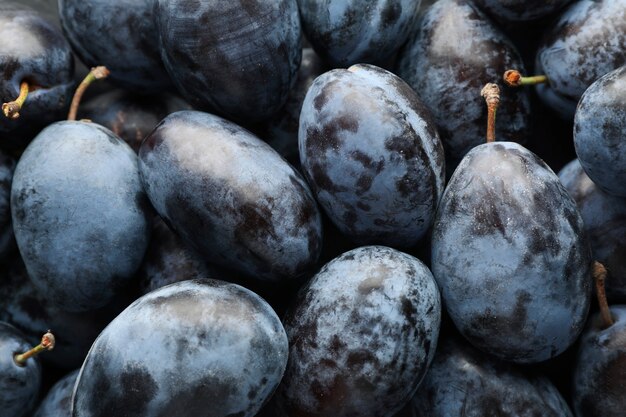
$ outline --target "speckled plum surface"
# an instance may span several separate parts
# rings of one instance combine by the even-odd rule
[[[11,207],[15,237],[30,278],[52,303],[67,311],[81,311],[95,309],[109,302],[118,289],[127,284],[139,267],[148,244],[150,231],[148,201],[141,184],[136,155],[128,145],[107,129],[94,123],[65,121],[53,124],[43,130],[24,152],[16,167],[11,190]]]
[[[573,0],[480,0],[473,0],[473,2],[495,18],[505,22],[525,22],[542,18],[561,9]]]
[[[14,354],[27,352],[32,347],[21,332],[7,323],[0,322],[0,408],[3,417],[24,417],[32,410],[36,403],[41,383],[41,368],[37,358],[28,359],[24,366],[18,366],[14,361]]]
[[[15,167],[15,160],[0,150],[0,260],[4,259],[9,251],[14,247],[14,238],[12,226],[10,206],[10,195],[12,179]]]
[[[614,323],[613,325],[605,329],[601,322],[599,315],[592,316],[581,338],[580,348],[576,362],[573,380],[573,396],[574,410],[577,417],[622,417],[626,408],[626,396],[624,396],[624,387],[626,387],[626,305],[615,305],[610,308]]]
[[[246,130],[220,117],[196,111],[180,111],[165,118],[143,143],[139,153],[139,165],[146,191],[156,210],[183,239],[188,242],[208,261],[241,271],[254,278],[265,280],[289,279],[312,267],[319,257],[322,239],[321,217],[314,199],[304,179],[269,146]]]
[[[301,58],[300,38],[301,34],[300,22],[296,0],[155,0],[155,15],[160,37],[163,61],[180,93],[196,108],[218,113],[228,118],[247,122],[264,120],[277,113],[285,103],[290,89],[295,82]]]
[[[593,259],[602,263],[608,269],[608,276],[605,283],[607,295],[611,301],[625,303],[626,299],[626,199],[607,194],[594,184],[584,171],[578,160],[574,160],[565,166],[559,173],[559,178],[569,193],[576,202],[584,224],[585,231],[589,239],[592,251]]]
[[[411,403],[416,417],[450,417],[454,416],[473,417],[573,417],[568,405],[554,385],[545,377],[532,376],[521,369],[475,350],[461,339],[451,338],[441,341],[432,364],[423,382]]]
[[[406,40],[416,20],[421,0],[298,0],[303,29],[304,32],[318,54],[335,67],[345,67],[360,63],[381,64],[395,53]]]
[[[37,410],[33,417],[71,417],[71,399],[74,386],[78,376],[79,370],[77,369],[59,380],[48,392],[39,405]]]
[[[327,72],[316,79],[306,95],[300,118],[299,145],[303,171],[319,203],[340,231],[358,243],[381,244],[397,247],[409,247],[415,245],[425,234],[432,223],[436,207],[443,192],[445,177],[443,148],[430,113],[410,87],[398,77],[378,67],[358,64],[347,69],[338,69]]]
[[[512,68],[523,71],[523,62],[514,45],[477,7],[464,0],[441,0],[432,5],[422,18],[414,34],[399,55],[397,72],[417,93],[433,114],[445,149],[447,170],[449,176],[463,157],[470,149],[484,142],[486,133],[487,115],[486,105],[480,93],[486,83],[499,81],[505,71]],[[530,130],[530,105],[528,92],[523,89],[502,88],[498,115],[496,139],[504,141],[525,142]]]
[[[433,228],[432,241],[432,270],[440,288],[448,313],[461,333],[475,346],[502,359],[522,363],[540,362],[556,356],[573,344],[583,328],[590,305],[591,287],[591,252],[576,205],[557,177],[543,161],[520,145],[510,142],[495,143],[479,145],[468,153],[454,173],[442,198]]]
[[[253,417],[281,380],[287,362],[288,346],[287,337],[278,317],[265,301],[245,288],[216,280],[194,280],[174,284],[157,290],[139,299],[123,312],[103,331],[94,344],[80,372],[73,399],[73,417],[137,417],[167,416],[173,417],[210,415],[216,417]]]
[[[579,101],[574,121],[574,143],[577,155],[583,168],[595,184],[608,193],[622,197],[626,197],[626,137],[626,65],[603,76],[592,84],[585,92]]]
[[[298,299],[284,321],[290,347],[288,367],[276,394],[279,412],[289,416],[333,416],[368,417],[391,416],[402,408],[414,393],[425,374],[435,352],[441,317],[439,293],[431,273],[422,262],[411,256],[387,247],[369,246],[349,251],[327,264],[302,290]]]

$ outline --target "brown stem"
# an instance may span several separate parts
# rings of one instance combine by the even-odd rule
[[[519,71],[515,70],[507,70],[504,74],[503,78],[506,84],[511,87],[518,87],[526,85],[533,85],[547,83],[548,81],[547,76],[543,75],[532,76],[524,77]]]
[[[484,97],[487,104],[488,111],[487,128],[487,143],[494,142],[496,137],[495,125],[496,123],[496,115],[497,109],[499,105],[500,99],[500,90],[497,84],[493,83],[487,83],[481,91],[481,96]]]
[[[20,117],[20,111],[26,100],[29,93],[29,86],[28,82],[24,81],[20,84],[20,92],[18,97],[14,101],[2,104],[2,110],[5,116],[10,119],[16,119]]]
[[[606,296],[605,286],[605,282],[607,274],[606,268],[599,262],[595,261],[592,269],[596,287],[596,292],[600,309],[600,312],[604,328],[608,328],[614,324],[614,321],[611,315]]]
[[[110,73],[110,72],[106,67],[102,66],[97,66],[99,67],[94,67],[80,84],[77,89],[75,93],[71,104],[70,109],[68,116],[68,120],[72,121],[76,120],[77,113],[80,102],[84,93],[87,89],[94,81],[106,78]]]
[[[48,329],[48,332],[44,334],[42,338],[41,343],[28,351],[21,354],[14,355],[14,360],[17,365],[21,366],[25,366],[26,362],[28,358],[33,357],[44,351],[48,351],[53,349],[55,345],[55,338],[53,334]]]

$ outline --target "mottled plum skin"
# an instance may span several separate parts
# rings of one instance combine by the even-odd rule
[[[159,37],[153,15],[153,0],[59,0],[59,14],[64,33],[79,57],[89,67],[104,65],[111,71],[109,79],[124,88],[142,91],[151,89],[166,88],[172,84],[161,60],[159,49]]]
[[[139,165],[146,191],[155,209],[174,231],[193,247],[209,262],[238,270],[253,278],[261,280],[278,281],[296,277],[314,265],[320,255],[322,238],[321,217],[314,199],[303,178],[267,144],[244,129],[220,117],[196,111],[180,111],[165,118],[143,143],[139,153]]]
[[[608,328],[604,328],[599,314],[592,316],[581,338],[581,342],[575,367],[573,381],[573,391],[572,395],[575,413],[577,417],[622,417],[626,408],[626,396],[624,396],[624,387],[626,387],[626,305],[615,305],[610,308],[614,324]]]
[[[432,364],[421,386],[410,403],[416,417],[449,417],[453,416],[476,417],[494,416],[501,417],[572,417],[572,413],[554,385],[547,378],[527,375],[513,365],[498,360],[472,348],[464,341],[453,337],[441,341]]]
[[[138,151],[144,138],[155,128],[162,119],[174,112],[182,110],[191,110],[191,106],[181,99],[175,96],[167,94],[143,96],[121,90],[115,90],[97,96],[81,105],[79,109],[79,119],[88,119],[109,129],[130,145],[133,150]]]
[[[607,193],[621,197],[626,197],[626,143],[626,65],[605,75],[596,81],[585,91],[578,105],[574,121],[574,142],[576,153],[581,164],[587,174],[595,184]]]
[[[42,131],[24,152],[16,167],[11,190],[11,207],[15,237],[31,280],[50,301],[66,311],[86,311],[104,306],[120,288],[127,284],[139,267],[148,244],[150,232],[150,207],[142,186],[137,165],[137,157],[129,146],[109,130],[94,123],[65,121],[53,124]]]
[[[254,293],[238,285],[212,280],[194,280],[177,283],[157,290],[137,300],[114,320],[98,337],[80,371],[73,399],[73,417],[150,417],[165,416],[174,417],[211,415],[217,417],[239,416],[248,417],[254,416],[279,383],[287,363],[288,346],[287,337],[279,319],[269,305]]]
[[[397,51],[406,40],[416,20],[421,0],[298,0],[303,29],[305,34],[317,53],[334,67],[345,67],[359,63],[382,64]]]
[[[432,5],[422,18],[414,35],[399,54],[397,72],[419,95],[421,99],[433,113],[446,154],[446,166],[449,177],[464,155],[472,148],[484,142],[486,128],[487,110],[480,92],[485,84],[501,79],[505,70],[523,68],[522,60],[515,47],[482,12],[469,2],[458,0],[441,0]],[[497,139],[522,143],[527,140],[530,127],[530,105],[528,92],[523,89],[502,88],[498,112]]]
[[[584,171],[578,160],[574,160],[564,167],[559,173],[559,177],[568,192],[577,203],[584,225],[585,232],[589,239],[592,251],[593,259],[602,263],[608,269],[608,277],[605,284],[608,300],[615,302],[626,303],[626,199],[607,194],[594,184]]]
[[[301,29],[296,0],[206,0],[155,0],[155,15],[161,43],[163,61],[180,93],[196,108],[217,113],[230,119],[248,122],[258,122],[267,119],[278,112],[285,103],[292,86],[295,82],[301,58]]]
[[[505,22],[526,22],[543,18],[561,9],[573,0],[477,0],[472,1],[497,20]]]
[[[302,169],[320,204],[340,231],[358,243],[381,244],[397,247],[412,247],[423,237],[432,223],[437,205],[443,192],[445,177],[445,163],[442,145],[434,123],[428,110],[409,86],[392,73],[371,65],[360,65],[329,71],[316,79],[306,95],[300,118],[299,145]]]
[[[441,201],[433,228],[431,265],[449,315],[462,334],[476,347],[505,360],[521,363],[535,363],[555,357],[571,345],[583,329],[590,305],[591,287],[591,252],[576,205],[557,177],[543,161],[520,145],[510,142],[496,142],[478,146],[468,153],[453,175]]]
[[[298,299],[284,320],[290,347],[288,366],[275,398],[282,415],[295,416],[379,417],[392,415],[401,409],[414,393],[425,374],[435,352],[441,317],[440,299],[436,284],[428,268],[418,259],[388,247],[368,246],[349,251],[327,264],[302,290]]]
[[[597,1],[581,0],[574,3],[564,12],[546,35],[536,54],[536,72],[545,74],[549,80],[549,85],[543,85],[538,88],[539,95],[545,103],[569,120],[573,119],[576,104],[585,91],[592,83],[605,74],[626,64],[626,0],[603,0]]]
[[[46,396],[42,401],[33,417],[71,417],[71,399],[74,386],[78,376],[79,370],[77,369],[59,380],[48,392]]]
[[[35,406],[41,383],[41,368],[37,358],[29,358],[24,366],[17,365],[14,360],[14,354],[23,353],[32,348],[21,332],[8,323],[0,322],[0,409],[3,417],[25,417]]]
[[[88,312],[73,313],[64,311],[51,302],[46,296],[37,289],[29,279],[22,261],[18,259],[9,266],[7,271],[0,281],[0,320],[8,322],[20,330],[32,346],[39,344],[42,336],[48,329],[52,329],[56,337],[56,343],[53,355],[41,355],[41,361],[45,364],[49,364],[58,369],[71,370],[81,366],[91,346],[99,334],[109,322],[134,300],[134,294],[119,296],[106,306],[96,310]]]
[[[14,247],[14,238],[11,219],[10,204],[10,195],[12,179],[15,167],[15,160],[0,150],[0,260],[3,260]]]
[[[11,102],[19,96],[21,81],[28,81],[31,90],[18,119],[9,119],[0,114],[0,146],[7,148],[23,147],[25,139],[31,139],[41,128],[62,116],[72,98],[74,63],[70,47],[59,29],[32,9],[14,2],[4,1],[0,6],[0,45],[0,102]]]

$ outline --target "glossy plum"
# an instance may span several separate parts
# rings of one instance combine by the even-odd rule
[[[421,0],[298,0],[304,33],[318,54],[335,67],[345,67],[360,63],[382,64],[395,53],[406,40],[417,19]]]
[[[486,83],[501,79],[503,73],[509,68],[523,68],[522,60],[515,47],[484,14],[471,3],[463,0],[441,0],[432,5],[425,13],[414,35],[400,53],[397,72],[419,95],[421,99],[433,113],[446,154],[446,164],[448,175],[452,173],[464,155],[475,146],[484,142],[487,112],[480,91]],[[497,139],[525,143],[530,127],[530,106],[528,93],[522,89],[503,89],[498,110]]]
[[[302,168],[320,204],[336,226],[347,236],[359,243],[382,244],[398,247],[411,247],[421,239],[431,225],[436,207],[443,192],[445,175],[443,147],[429,111],[410,87],[398,77],[378,67],[358,64],[347,69],[332,70],[317,78],[307,93],[300,117],[299,144]]]
[[[433,228],[432,241],[432,270],[440,288],[448,313],[461,333],[475,346],[504,360],[522,363],[540,362],[556,356],[572,345],[583,329],[590,305],[591,287],[591,252],[576,205],[557,177],[543,161],[520,145],[510,142],[495,142],[478,146],[468,153],[453,175],[441,201]]]
[[[573,0],[552,0],[548,1],[542,0],[473,0],[473,2],[499,21],[510,22],[526,22],[543,18],[561,9]]]
[[[216,112],[228,118],[246,122],[261,121],[277,113],[285,103],[292,86],[295,82],[301,58],[300,34],[301,30],[296,0],[210,0],[206,1],[170,0],[155,0],[155,15],[161,43],[163,61],[179,91],[195,108]]]
[[[596,81],[585,91],[578,104],[574,121],[574,144],[579,161],[587,174],[595,184],[607,193],[626,198],[626,185],[624,181],[626,173],[626,58],[625,65],[603,76]]]
[[[288,350],[287,337],[278,317],[265,301],[255,294],[238,285],[212,280],[194,280],[177,283],[157,290],[137,300],[114,320],[101,334],[92,347],[80,371],[73,398],[73,417],[131,416],[136,417],[166,416],[173,417],[208,415],[219,417],[236,416],[253,417],[279,383],[286,366]]]
[[[39,405],[37,410],[33,417],[71,417],[71,399],[74,386],[78,376],[79,370],[77,369],[56,382],[46,395]]]
[[[402,408],[414,393],[425,374],[435,352],[441,317],[440,299],[436,284],[428,268],[418,259],[393,249],[381,246],[369,246],[355,249],[340,256],[323,267],[302,290],[292,309],[287,314],[284,321],[290,344],[289,360],[286,372],[276,394],[278,408],[284,415],[372,417],[391,416]]]
[[[151,210],[140,180],[136,156],[129,146],[109,130],[94,123],[78,122],[58,122],[44,129],[24,152],[16,167],[11,190],[11,207],[15,237],[30,278],[49,301],[66,311],[82,311],[95,309],[108,303],[119,289],[127,284],[139,267],[148,244],[150,231],[149,217]]]
[[[196,111],[180,111],[165,118],[143,143],[139,153],[139,165],[146,191],[155,209],[177,234],[194,247],[207,261],[243,272],[253,278],[276,281],[295,277],[314,265],[320,255],[322,238],[321,217],[314,199],[303,178],[268,145],[244,129],[220,117]]]

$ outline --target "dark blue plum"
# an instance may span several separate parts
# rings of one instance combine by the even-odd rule
[[[97,96],[81,105],[78,114],[78,119],[88,119],[109,129],[130,145],[133,150],[138,151],[144,138],[152,131],[163,118],[176,111],[185,110],[191,110],[191,106],[181,99],[170,94],[152,95],[140,95],[122,90],[113,90]]]
[[[320,213],[305,180],[267,144],[244,129],[220,117],[196,111],[180,111],[169,116],[144,140],[139,153],[139,165],[146,191],[155,209],[174,231],[190,244],[209,262],[240,271],[254,279],[276,281],[293,278],[305,272],[315,264],[321,251],[322,234]]]
[[[15,166],[15,160],[0,150],[0,261],[6,258],[7,254],[14,248],[14,238],[11,219],[10,204],[10,195],[12,179]]]
[[[254,293],[238,285],[212,280],[192,280],[169,285],[144,296],[136,301],[116,318],[101,334],[92,347],[80,371],[73,398],[73,417],[104,417],[119,416],[146,417],[169,416],[253,417],[279,384],[287,363],[288,346],[287,337],[279,319],[267,303]]]
[[[0,114],[0,147],[22,147],[44,126],[62,117],[70,102],[74,83],[73,79],[74,63],[70,47],[59,29],[31,8],[11,1],[3,1],[0,5],[0,35],[3,40],[0,44],[0,102],[11,102],[18,97],[22,81],[28,81],[30,92],[18,119],[10,119]]]
[[[411,398],[426,373],[435,352],[441,319],[440,295],[432,275],[426,266],[416,258],[393,249],[381,246],[369,246],[355,249],[344,254],[324,266],[301,291],[297,300],[284,319],[285,328],[289,339],[289,360],[285,374],[275,396],[279,415],[316,417],[373,417],[390,416],[401,409]]]
[[[347,69],[332,70],[317,78],[307,93],[300,116],[299,145],[302,168],[319,202],[333,222],[344,234],[359,243],[380,244],[397,247],[412,247],[423,237],[432,223],[437,205],[443,192],[445,177],[443,149],[434,123],[429,112],[412,89],[398,77],[389,72],[374,66],[358,64]]]
[[[526,22],[543,18],[561,9],[573,0],[477,0],[473,0],[473,2],[499,21],[508,22]]]
[[[318,54],[335,67],[345,67],[360,63],[382,64],[392,56],[406,40],[417,19],[421,0],[298,0],[303,29],[305,34]]]
[[[626,382],[626,305],[614,305],[610,309],[614,322],[608,329],[603,326],[599,315],[592,316],[582,336],[573,378],[573,406],[577,417],[622,417],[626,408],[626,397],[624,393]]]
[[[58,381],[48,392],[46,396],[39,405],[37,410],[33,417],[71,417],[71,399],[74,386],[78,376],[79,371],[78,369],[70,373]]]
[[[514,45],[475,5],[464,0],[441,0],[432,5],[426,12],[412,37],[400,53],[396,72],[419,94],[421,99],[433,113],[446,154],[446,166],[449,177],[464,155],[472,148],[484,142],[487,113],[484,102],[480,95],[481,90],[486,83],[501,79],[503,73],[510,68],[523,69],[522,60]],[[502,89],[500,105],[498,109],[497,139],[525,143],[529,134],[530,105],[528,93],[522,89]]]
[[[9,324],[0,321],[0,408],[3,417],[25,417],[35,406],[41,383],[41,367],[37,358],[29,358],[23,367],[14,362],[14,355],[28,351],[32,347],[21,332]]]
[[[591,289],[591,252],[576,205],[557,177],[543,161],[520,145],[512,142],[495,142],[478,146],[468,153],[452,176],[440,203],[432,234],[432,270],[440,288],[448,313],[461,333],[475,346],[502,359],[520,363],[535,363],[555,357],[572,345],[584,327],[590,305]]]
[[[290,90],[295,82],[301,58],[301,29],[296,0],[205,0],[155,0],[155,16],[160,37],[163,61],[180,92],[195,108],[215,112],[230,119],[246,122],[262,121],[277,113],[286,101]]]
[[[572,4],[551,27],[545,36],[536,53],[536,72],[544,74],[549,78],[549,85],[539,85],[538,90],[541,99],[565,118],[573,120],[576,104],[587,88],[595,81],[606,73],[626,64],[626,0],[580,0]]]
[[[132,277],[139,267],[148,244],[150,231],[150,207],[142,186],[137,165],[137,157],[129,146],[109,130],[94,123],[78,122],[58,122],[44,129],[28,147],[17,164],[11,189],[11,207],[15,237],[30,278],[47,299],[65,311],[80,311],[91,310],[104,306]]]
[[[171,82],[160,57],[159,38],[153,14],[153,0],[59,0],[59,15],[63,29],[74,50],[83,62],[90,67],[105,65],[111,72],[109,79],[123,87],[151,93],[156,89],[169,87]]]
[[[484,417],[488,416],[499,417],[573,417],[569,407],[556,388],[547,378],[529,375],[516,367],[475,350],[464,341],[454,338],[447,338],[441,342],[431,366],[423,382],[410,404],[416,417],[450,417],[454,416],[473,417]]]
[[[626,199],[607,194],[594,184],[584,171],[578,160],[574,160],[563,168],[559,173],[559,177],[568,192],[577,203],[584,225],[585,232],[589,238],[592,251],[593,259],[602,263],[608,269],[608,277],[605,284],[607,296],[612,301],[622,303],[626,302]]]
[[[578,104],[574,121],[574,144],[579,161],[586,173],[596,185],[609,194],[626,198],[626,145],[625,141],[626,133],[626,65],[603,76],[596,81],[585,91]]]

